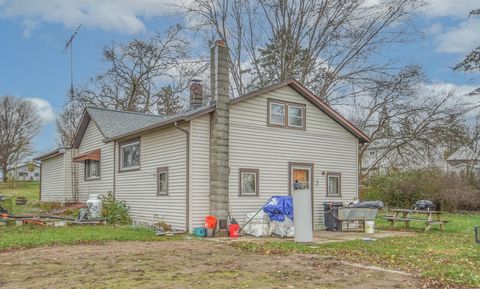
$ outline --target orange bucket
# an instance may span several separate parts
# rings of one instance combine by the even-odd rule
[[[216,227],[217,219],[215,216],[207,216],[206,219],[205,228],[214,229]]]
[[[239,232],[240,228],[239,224],[232,224],[229,226],[230,236],[232,238],[238,238],[239,236]]]

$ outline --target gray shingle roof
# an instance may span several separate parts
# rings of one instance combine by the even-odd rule
[[[100,108],[95,108],[91,107],[87,108],[87,112],[97,125],[107,141],[130,135],[136,133],[140,133],[146,130],[161,127],[170,123],[181,120],[189,119],[198,115],[209,112],[215,109],[215,103],[211,103],[210,105],[187,111],[181,112],[175,115],[166,117],[148,114],[122,111]]]
[[[164,120],[164,117],[141,113],[129,112],[90,107],[86,109],[106,138],[110,138],[128,133],[146,127],[156,124]]]
[[[450,156],[447,159],[447,161],[463,161],[474,160],[478,159],[478,156],[475,156],[475,152],[471,149],[469,147],[463,146],[462,146]]]

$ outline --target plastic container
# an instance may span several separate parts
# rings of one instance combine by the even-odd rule
[[[102,200],[100,199],[98,194],[91,194],[90,193],[89,198],[86,202],[86,207],[88,210],[89,218],[92,219],[98,219],[102,218]]]
[[[375,222],[373,221],[365,221],[365,233],[370,234],[374,234],[375,230]]]
[[[195,236],[200,237],[205,237],[206,233],[206,229],[202,227],[196,227],[198,228],[194,228],[194,232]]]
[[[207,234],[205,235],[208,237],[213,237],[214,235],[214,228],[207,228],[206,231]]]
[[[239,232],[240,228],[239,224],[231,224],[229,227],[229,234],[231,238],[238,238],[239,236]]]
[[[213,229],[216,227],[217,219],[215,216],[207,216],[206,219],[205,228],[210,229],[208,228]]]

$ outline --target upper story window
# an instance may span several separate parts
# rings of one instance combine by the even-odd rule
[[[120,167],[120,171],[126,171],[131,170],[140,169],[140,139],[139,138],[121,143],[120,142],[119,149],[120,154],[119,159]]]
[[[100,178],[100,161],[94,160],[85,160],[85,180],[89,180],[98,179]]]
[[[278,100],[268,99],[268,126],[289,128],[298,129],[305,130],[306,114],[305,116],[306,107],[304,104],[288,102]]]

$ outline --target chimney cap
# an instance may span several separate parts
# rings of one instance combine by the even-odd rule
[[[190,82],[193,83],[202,83],[202,80],[198,79],[191,79]]]
[[[216,40],[215,43],[216,46],[221,46],[225,47],[226,45],[224,40]]]

